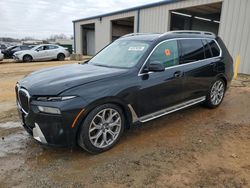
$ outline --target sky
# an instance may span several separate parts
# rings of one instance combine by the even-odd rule
[[[73,25],[72,20],[88,17],[119,10],[130,8],[135,6],[147,4],[159,1],[161,0],[91,0],[0,0],[0,37],[12,37],[20,39],[26,37],[32,37],[38,39],[45,39],[52,35],[62,33],[68,36],[73,35]]]

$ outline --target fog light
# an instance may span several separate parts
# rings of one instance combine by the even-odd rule
[[[53,114],[61,114],[60,110],[57,108],[52,107],[38,106],[39,111],[41,112]]]

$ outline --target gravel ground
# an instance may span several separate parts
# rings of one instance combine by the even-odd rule
[[[249,113],[250,107],[250,77],[244,76],[233,82],[231,87],[228,91],[222,104],[219,108],[211,110],[200,105],[133,127],[125,133],[120,142],[110,151],[96,155],[91,155],[78,148],[51,148],[42,146],[33,140],[23,129],[18,121],[15,106],[14,86],[17,80],[32,71],[45,67],[68,63],[76,63],[71,61],[63,62],[45,62],[26,64],[0,64],[0,71],[0,138],[0,187],[250,187],[250,117]]]

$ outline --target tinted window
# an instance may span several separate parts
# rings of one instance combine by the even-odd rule
[[[152,62],[157,61],[163,63],[165,67],[169,67],[174,65],[178,65],[179,63],[179,56],[177,42],[178,41],[174,40],[172,41],[167,41],[159,45],[152,54],[150,58],[150,62]]]
[[[218,46],[214,40],[209,40],[209,44],[214,58],[215,57],[216,57],[220,55],[220,50]]]
[[[205,54],[205,58],[211,58],[212,56],[211,50],[209,45],[208,41],[204,39],[203,41],[202,39],[202,41],[204,45]]]
[[[181,61],[182,65],[184,63],[195,62],[193,61],[203,60],[205,57],[202,41],[199,39],[182,39],[184,40],[180,40],[181,54]]]

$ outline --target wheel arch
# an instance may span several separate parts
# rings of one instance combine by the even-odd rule
[[[22,57],[22,59],[23,61],[25,56],[30,56],[31,58],[31,60],[33,60],[33,56],[30,54],[26,54],[28,53],[24,54]]]
[[[57,55],[58,58],[59,55],[63,55],[65,58],[66,56],[63,52],[59,52]]]
[[[129,129],[132,122],[132,115],[129,109],[128,104],[126,104],[126,102],[121,99],[117,97],[105,97],[100,99],[99,99],[92,102],[87,106],[86,106],[84,111],[83,113],[79,119],[77,124],[76,125],[76,138],[77,140],[77,136],[82,123],[87,116],[92,110],[98,106],[105,104],[114,104],[121,108],[124,113],[125,119],[125,128]]]
[[[216,79],[222,79],[223,80],[225,84],[225,88],[227,88],[228,84],[228,82],[226,76],[224,74],[221,74],[217,75]]]

